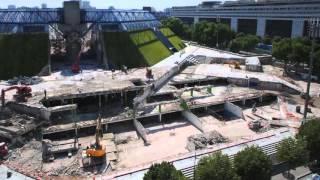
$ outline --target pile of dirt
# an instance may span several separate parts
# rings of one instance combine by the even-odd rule
[[[188,141],[187,146],[186,148],[190,151],[198,150],[199,149],[203,149],[211,145],[228,142],[228,139],[226,138],[216,131],[211,131],[201,134],[193,135],[188,137]]]

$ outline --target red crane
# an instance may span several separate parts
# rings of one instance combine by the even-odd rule
[[[72,65],[71,69],[73,73],[79,73],[80,71],[80,63],[81,51],[80,51],[77,56],[74,63]]]
[[[32,90],[31,87],[25,86],[12,86],[6,89],[2,89],[1,91],[1,95],[2,107],[6,106],[5,105],[5,92],[13,90],[16,90],[16,94],[14,95],[14,99],[17,101],[21,102],[25,102],[28,100],[25,98],[30,97],[33,95],[31,94]]]
[[[0,159],[5,160],[3,159],[7,159],[8,155],[8,151],[9,153],[8,148],[8,147],[6,143],[4,142],[0,142]]]

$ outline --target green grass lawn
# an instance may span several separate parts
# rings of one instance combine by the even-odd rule
[[[125,65],[130,68],[138,67],[142,67],[148,65],[153,65],[165,58],[171,55],[171,52],[167,49],[163,43],[158,40],[153,31],[149,30],[141,30],[143,31],[125,32],[104,32],[105,43],[108,59],[115,68],[120,69],[121,65]]]
[[[176,34],[172,32],[171,29],[167,28],[160,28],[160,30],[163,34],[164,35],[167,37],[172,36],[174,36]]]
[[[21,75],[28,76],[32,76],[38,74],[41,70],[48,62],[48,45],[49,37],[48,33],[22,33],[20,34],[4,34],[0,35],[0,63],[1,61],[0,70],[0,79],[6,79]]]
[[[105,46],[107,53],[108,60],[110,64],[114,66],[113,68],[120,69],[122,65],[125,65],[130,68],[140,67],[146,65],[146,62],[136,46],[132,41],[128,32],[104,32],[104,36]]]
[[[173,36],[168,38],[171,43],[178,51],[185,48],[186,47],[185,45],[178,36]]]
[[[186,47],[185,45],[178,36],[175,35],[175,34],[171,29],[167,28],[160,28],[160,30],[163,34],[163,35],[167,37],[171,43],[178,51]]]
[[[156,41],[149,44],[144,45],[140,47],[139,48],[140,53],[143,55],[148,64],[149,65],[153,65],[157,63],[163,59],[171,55],[171,53],[160,41]]]
[[[130,33],[130,37],[131,39],[134,43],[134,44],[138,45],[138,46],[152,41],[157,40],[157,38],[154,33],[150,30],[144,30],[146,31],[142,31]]]
[[[139,51],[144,58],[147,64],[149,65],[153,65],[165,58],[171,55],[171,52],[167,49],[163,43],[159,41],[153,31],[149,30],[144,30],[142,31],[141,31],[130,33],[130,37],[134,44],[138,46]]]

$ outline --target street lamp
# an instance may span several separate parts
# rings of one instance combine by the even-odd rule
[[[218,31],[218,26],[220,22],[220,16],[216,16],[216,20],[217,24],[216,29],[216,39],[217,37],[216,42],[216,48],[218,48],[219,46],[218,40],[219,42],[218,34],[219,36]]]
[[[319,17],[315,18],[311,18],[308,22],[309,26],[309,36],[311,40],[312,38],[312,47],[310,55],[309,70],[307,80],[307,91],[305,97],[305,102],[304,115],[304,119],[303,123],[306,121],[307,117],[308,104],[310,97],[310,89],[312,72],[313,68],[314,56],[314,50],[315,46],[316,38],[319,38],[320,22],[320,21]]]

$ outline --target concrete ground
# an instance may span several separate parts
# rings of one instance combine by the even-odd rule
[[[185,120],[181,119],[178,119],[169,123],[154,123],[151,125],[143,125],[149,132],[147,137],[151,144],[147,146],[144,145],[142,139],[138,139],[135,131],[117,134],[114,136],[132,136],[131,140],[124,144],[117,145],[119,159],[119,163],[117,165],[116,169],[130,168],[157,161],[177,156],[181,154],[189,152],[186,148],[189,136],[202,133],[199,130]],[[202,122],[205,132],[216,130],[231,141],[238,140],[250,136],[257,134],[249,129],[246,121],[239,119],[226,122],[221,121],[209,115],[199,117],[201,122]]]
[[[300,166],[293,170],[290,170],[290,173],[292,177],[290,178],[296,179],[300,177],[310,173],[311,172],[309,168],[304,166]],[[288,179],[284,173],[279,173],[281,174],[273,175],[271,179],[274,180],[288,180]],[[307,180],[306,178],[305,180]]]
[[[144,146],[142,139],[134,139],[125,144],[121,144],[117,146],[119,154],[119,162],[117,166],[119,169],[132,167],[148,163],[170,157],[175,156],[179,154],[188,152],[189,151],[185,148],[187,144],[187,139],[190,135],[202,133],[200,131],[186,121],[177,121],[169,124],[162,124],[158,123],[158,125],[150,127],[146,127],[147,130],[149,130],[147,137],[151,144],[152,145]]]
[[[214,130],[218,131],[218,132],[232,141],[243,137],[256,135],[256,133],[248,128],[248,126],[247,122],[242,119],[238,119],[230,121],[221,121],[210,115],[200,117],[200,121],[204,124],[204,131],[207,132]],[[234,129],[238,129],[235,132]]]

